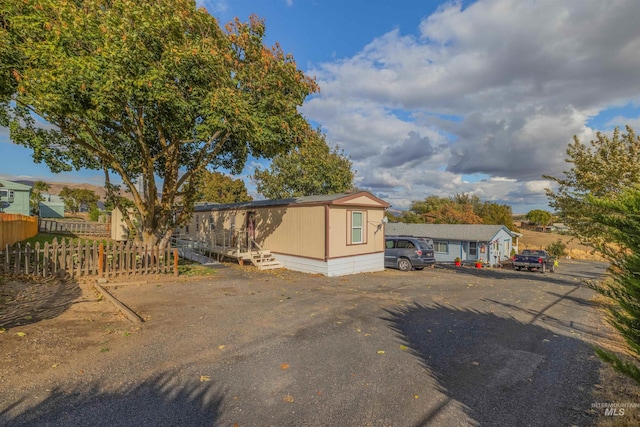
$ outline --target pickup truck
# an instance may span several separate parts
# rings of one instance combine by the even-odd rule
[[[526,268],[530,271],[534,269],[538,269],[543,273],[548,270],[552,272],[555,272],[556,259],[544,250],[523,250],[520,254],[516,254],[513,258],[513,263],[514,269],[519,270]]]

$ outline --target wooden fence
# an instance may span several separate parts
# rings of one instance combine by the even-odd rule
[[[38,226],[37,217],[33,217],[15,214],[0,213],[0,247],[4,247],[34,236],[38,233]]]
[[[96,275],[100,277],[126,276],[165,273],[173,273],[178,276],[178,250],[170,247],[154,247],[138,246],[130,242],[122,242],[105,244],[92,241],[73,243],[69,240],[62,239],[60,243],[55,238],[52,243],[46,243],[42,245],[38,242],[33,246],[29,244],[23,245],[17,244],[13,246],[6,245],[4,251],[0,252],[0,271],[7,273],[31,275],[46,277],[59,274],[67,274],[72,277]]]
[[[110,222],[103,223],[83,221],[62,221],[46,219],[41,219],[39,228],[39,232],[55,234],[72,234],[80,236],[110,237]]]

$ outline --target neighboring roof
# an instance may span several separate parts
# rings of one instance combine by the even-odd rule
[[[296,197],[284,199],[268,200],[262,200],[225,204],[203,203],[195,206],[193,211],[198,212],[216,210],[226,210],[245,209],[276,206],[307,205],[346,205],[357,206],[380,207],[390,207],[388,203],[380,199],[368,192],[363,191],[354,193],[340,193],[336,194]],[[370,203],[364,203],[357,200],[363,197],[368,199]]]
[[[0,179],[0,187],[2,187],[11,190],[22,190],[24,191],[31,190],[32,187],[28,185],[22,184],[15,182]]]
[[[520,234],[510,231],[506,226],[500,225],[468,224],[418,224],[396,223],[387,223],[385,233],[387,235],[411,235],[421,237],[428,237],[437,240],[483,241],[486,242],[492,241],[502,228],[512,237],[518,236]]]

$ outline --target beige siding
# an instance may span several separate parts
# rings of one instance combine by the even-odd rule
[[[345,201],[341,202],[341,204],[347,205],[368,206],[380,206],[380,205],[377,201],[373,200],[369,197],[363,195],[359,197]]]
[[[384,233],[382,225],[382,219],[385,212],[381,209],[371,209],[355,207],[331,207],[330,212],[329,253],[329,258],[333,258],[379,252],[384,250]],[[365,243],[359,244],[351,244],[351,211],[363,212],[363,234],[365,237]]]
[[[260,209],[256,210],[256,241],[265,248],[275,252],[319,259],[325,259],[324,206],[301,206],[299,207],[277,208]]]

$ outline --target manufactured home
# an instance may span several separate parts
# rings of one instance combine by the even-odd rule
[[[490,265],[498,265],[511,257],[513,253],[517,253],[518,239],[523,235],[509,230],[506,226],[500,225],[468,224],[422,224],[388,223],[386,229],[386,235],[410,235],[418,237],[428,237],[434,240],[434,254],[437,262],[453,262],[457,257],[463,262],[474,262],[479,260]]]
[[[390,205],[369,192],[356,192],[226,204],[196,204],[191,222],[179,230],[179,236],[208,244],[213,252],[222,250],[224,255],[247,259],[256,253],[268,251],[287,269],[333,276],[384,270],[384,239],[385,211]]]

